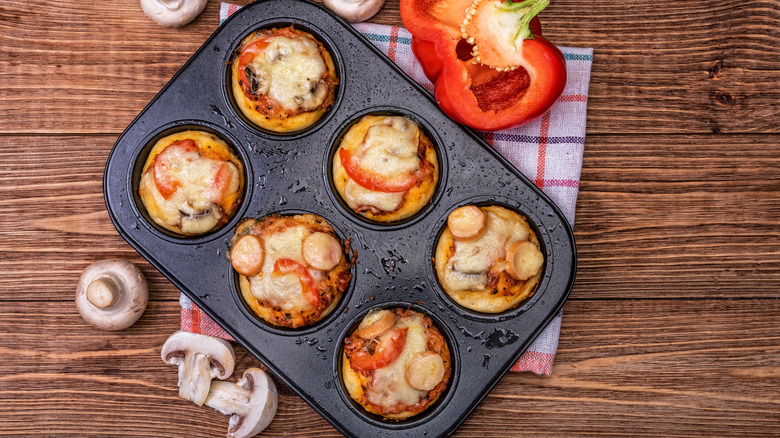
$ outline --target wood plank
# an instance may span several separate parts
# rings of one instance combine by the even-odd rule
[[[780,133],[780,91],[776,85],[780,80],[780,6],[773,0],[730,1],[700,0],[647,2],[640,0],[628,0],[618,4],[604,0],[586,3],[571,0],[556,0],[542,16],[546,36],[561,46],[593,47],[595,51],[589,99],[588,133]],[[5,85],[0,90],[0,133],[120,133],[218,26],[218,2],[211,2],[201,16],[183,29],[162,29],[144,16],[136,2],[120,2],[109,7],[96,2],[6,0],[0,7],[0,80]],[[389,1],[373,22],[401,25],[397,0]]]
[[[467,437],[620,435],[625,436],[773,436],[780,427],[780,299],[731,301],[711,300],[598,300],[570,301],[565,307],[560,347],[552,377],[513,373],[507,374],[454,436]],[[221,436],[226,428],[226,417],[177,398],[175,367],[162,364],[158,351],[167,336],[178,328],[178,308],[174,302],[153,302],[142,319],[128,330],[112,333],[89,328],[71,307],[41,305],[38,301],[5,303],[0,311],[0,347],[5,358],[0,364],[0,434],[56,436],[94,435],[139,436]],[[282,384],[279,412],[265,436],[339,436],[331,427]],[[260,364],[241,347],[237,347],[237,373]]]
[[[0,352],[16,357],[0,363],[0,379],[3,383],[0,395],[0,435],[11,434],[45,436],[129,436],[140,437],[181,436],[204,437],[223,436],[227,428],[227,417],[207,407],[199,407],[178,397],[176,367],[164,364],[160,358],[160,349],[167,337],[179,328],[179,311],[176,302],[151,302],[143,317],[131,327],[120,332],[104,332],[92,328],[82,321],[74,306],[48,306],[39,302],[17,302],[4,305],[0,315]],[[267,431],[269,436],[341,436],[287,387],[280,383],[280,406],[276,421]],[[262,366],[259,361],[238,345],[236,349],[236,373],[253,366]]]
[[[598,298],[719,297],[776,297],[780,267],[780,157],[777,152],[778,137],[734,136],[599,136],[590,138],[586,144],[575,228],[579,255],[576,297]]]
[[[638,0],[616,2],[604,1],[583,3],[575,0],[552,0],[548,9],[540,15],[545,36],[558,45],[595,48],[588,107],[588,133],[743,133],[780,132],[780,102],[776,85],[780,80],[780,5],[775,0],[738,1],[694,0],[649,2]]]
[[[572,298],[627,298],[776,297],[780,276],[780,221],[780,158],[776,151],[778,136],[592,136],[587,142],[575,228],[580,266]],[[115,136],[54,136],[48,137],[4,136],[0,150],[0,204],[7,213],[0,216],[0,286],[4,291],[0,300],[30,300],[30,284],[36,284],[36,300],[70,300],[81,272],[92,261],[110,257],[128,258],[139,264],[151,283],[153,299],[175,299],[179,292],[122,240],[110,222],[102,196],[102,172]]]

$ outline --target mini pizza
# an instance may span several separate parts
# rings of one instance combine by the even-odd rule
[[[445,390],[452,372],[450,352],[445,339],[428,317],[416,311],[405,309],[374,309],[368,313],[353,333],[345,339],[342,360],[342,376],[345,387],[351,398],[368,411],[388,419],[401,420],[421,413],[434,403]]]
[[[188,235],[202,234],[217,228],[227,222],[237,209],[241,200],[244,184],[244,176],[242,163],[225,142],[215,135],[207,132],[190,130],[173,134],[160,139],[152,148],[144,165],[138,189],[141,200],[151,219],[160,226],[177,234]]]
[[[381,116],[367,115],[349,129],[343,138],[333,159],[333,179],[335,188],[341,197],[353,211],[371,220],[387,223],[405,219],[420,211],[432,198],[438,182],[438,161],[435,147],[414,122],[402,116]]]
[[[239,288],[245,302],[257,316],[276,326],[295,328],[314,324],[334,310],[351,279],[351,267],[354,261],[347,257],[347,248],[340,240],[330,225],[321,217],[309,214],[290,216],[270,216],[260,219],[245,219],[239,223],[230,244],[228,256],[234,269],[239,275]]]
[[[308,33],[291,27],[255,31],[244,39],[236,51],[232,62],[231,73],[233,96],[242,113],[253,123],[263,129],[281,133],[297,131],[309,127],[321,118],[334,103],[336,86],[339,82],[332,57],[323,44]]]
[[[454,210],[448,217],[447,226],[439,238],[435,251],[434,264],[439,283],[447,294],[459,305],[472,310],[485,313],[498,313],[514,308],[533,295],[540,280],[545,259],[536,236],[524,217],[516,212],[500,206],[479,206],[469,205]]]

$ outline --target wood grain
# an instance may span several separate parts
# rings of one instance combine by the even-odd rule
[[[772,436],[780,427],[780,401],[777,397],[777,384],[780,374],[780,300],[746,300],[738,304],[714,300],[682,301],[583,300],[566,303],[559,352],[552,377],[510,373],[497,386],[454,436],[465,437],[540,436],[576,436],[597,430],[623,436]],[[7,421],[0,422],[0,433],[51,436],[99,435],[136,436],[221,436],[226,428],[226,418],[207,407],[198,407],[177,397],[175,367],[163,364],[159,356],[160,345],[178,326],[176,302],[153,302],[140,322],[124,332],[110,333],[94,330],[83,323],[72,306],[42,307],[30,302],[5,303],[0,315],[0,350],[9,360],[0,361],[0,411]],[[339,436],[332,427],[282,384],[279,414],[263,436]],[[260,364],[239,346],[236,373]],[[615,319],[622,321],[618,327],[610,322]]]
[[[587,141],[578,202],[575,230],[580,258],[578,264],[578,290],[588,290],[588,297],[658,298],[747,297],[776,297],[780,265],[780,156],[777,152],[778,136],[654,136],[591,136]]]
[[[579,257],[578,278],[571,298],[743,298],[776,297],[780,274],[780,157],[775,150],[775,136],[664,136],[588,136],[575,229]],[[106,158],[116,136],[39,136],[32,145],[28,136],[1,136],[0,162],[7,163],[0,171],[0,203],[10,214],[0,216],[0,235],[4,239],[0,254],[0,270],[15,274],[0,277],[0,286],[7,290],[1,299],[25,299],[30,296],[26,284],[38,284],[38,299],[55,300],[70,299],[81,271],[93,261],[112,256],[127,258],[139,264],[151,283],[153,299],[176,299],[178,291],[119,237],[105,210],[101,182]]]
[[[569,0],[557,0],[541,15],[545,35],[561,46],[591,47],[595,49],[589,100],[588,133],[780,133],[780,91],[774,86],[780,79],[777,63],[780,58],[780,4],[773,0],[730,1],[712,0],[659,1],[628,0],[618,4],[605,0],[583,3]],[[4,48],[0,55],[0,110],[6,117],[0,118],[0,133],[120,133],[218,26],[218,2],[212,1],[201,16],[183,29],[162,29],[142,14],[137,2],[118,2],[109,7],[93,2],[77,2],[5,0],[0,7],[0,35]],[[401,25],[397,1],[389,2],[373,22]]]

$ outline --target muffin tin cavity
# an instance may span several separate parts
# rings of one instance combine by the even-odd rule
[[[265,23],[244,33],[234,42],[225,62],[225,80],[223,86],[227,102],[232,113],[244,126],[260,135],[275,138],[291,139],[298,138],[326,123],[338,106],[342,95],[341,91],[342,59],[336,47],[321,30],[305,21],[274,21]],[[320,81],[323,88],[328,90],[323,110],[305,111],[297,116],[285,117],[275,123],[273,117],[268,118],[262,115],[261,101],[250,101],[241,91],[243,80],[233,77],[240,74],[237,67],[241,60],[241,51],[258,39],[260,34],[288,36],[296,37],[311,36],[326,52],[322,58],[330,74],[328,81]],[[254,89],[269,87],[272,81],[270,76],[264,74],[255,74],[254,70],[249,77]],[[295,74],[295,69],[285,69],[285,75]],[[259,112],[245,106],[254,104]],[[313,87],[312,96],[317,93],[317,88]],[[278,58],[289,54],[281,52]],[[315,79],[312,84],[318,83]],[[242,76],[247,77],[245,72]]]
[[[370,307],[354,317],[342,332],[339,338],[339,348],[336,352],[333,363],[333,378],[336,382],[343,402],[350,410],[354,414],[365,422],[374,426],[399,431],[410,428],[423,426],[440,413],[450,400],[459,379],[459,355],[454,335],[449,331],[447,325],[427,309],[417,304],[406,302],[392,302]],[[343,372],[344,368],[344,340],[355,332],[363,319],[373,310],[384,310],[405,309],[417,312],[429,318],[434,326],[443,337],[450,354],[450,372],[446,386],[436,401],[427,407],[423,412],[401,420],[390,420],[381,416],[368,411],[351,397],[346,387]]]
[[[436,203],[442,194],[441,188],[445,183],[446,173],[442,170],[446,165],[446,159],[440,146],[441,142],[435,132],[422,117],[403,109],[395,107],[381,107],[362,111],[354,115],[340,127],[331,142],[331,148],[322,170],[333,202],[338,205],[344,214],[361,225],[379,230],[385,230],[408,226],[426,215],[432,204]],[[397,116],[414,124],[419,131],[420,141],[426,141],[430,151],[427,155],[434,167],[432,171],[433,183],[424,185],[425,191],[412,186],[408,193],[416,197],[424,196],[427,200],[417,207],[408,211],[407,199],[409,195],[405,195],[398,209],[385,220],[373,219],[371,213],[358,212],[349,205],[344,195],[344,178],[349,178],[343,166],[339,151],[349,132],[351,139],[360,141],[366,133],[360,127],[369,123],[380,124],[383,117],[389,123]],[[392,216],[400,216],[394,220]]]
[[[224,22],[119,137],[107,161],[104,177],[104,194],[109,215],[121,236],[201,309],[341,433],[351,437],[450,436],[561,309],[573,285],[577,258],[571,229],[558,208],[536,186],[472,132],[455,123],[440,111],[432,95],[413,81],[359,33],[320,4],[305,0],[267,0],[246,5]],[[291,329],[273,326],[254,315],[240,294],[239,277],[228,259],[228,248],[237,226],[243,219],[309,213],[322,217],[357,255],[348,287],[331,313],[312,325]],[[339,371],[343,341],[368,311],[372,308],[408,307],[430,317],[450,347],[453,372],[447,389],[436,403],[418,415],[402,420],[386,420],[370,415],[344,392]],[[432,263],[435,245],[451,210],[466,204],[498,204],[514,210],[527,218],[545,255],[543,274],[534,295],[512,310],[493,315],[471,312],[454,303],[440,288]],[[333,56],[339,79],[334,105],[314,124],[295,133],[271,133],[259,129],[242,117],[230,92],[230,62],[241,41],[256,30],[291,26],[314,35]],[[348,129],[366,115],[400,115],[415,123],[432,143],[438,162],[438,182],[430,202],[408,218],[391,223],[378,223],[356,214],[337,193],[331,172],[340,142]],[[206,131],[224,140],[242,161],[245,174],[244,196],[238,210],[222,228],[188,238],[157,227],[139,199],[138,186],[145,161],[156,141],[169,134],[191,129]],[[251,263],[239,267],[245,272],[253,272]]]
[[[247,280],[230,265],[228,278],[231,278],[231,290],[236,301],[240,306],[241,310],[247,318],[265,330],[276,335],[293,336],[316,332],[329,324],[339,313],[343,312],[350,295],[354,286],[355,271],[354,258],[354,251],[348,246],[350,243],[344,233],[336,227],[327,219],[323,218],[331,228],[346,251],[342,255],[345,261],[349,262],[349,269],[350,279],[346,287],[332,305],[329,312],[313,323],[293,328],[272,323],[260,316],[254,311],[245,294],[252,293],[247,289],[242,287],[242,282],[248,286]],[[314,213],[298,210],[286,210],[272,213],[264,217],[289,218],[300,215],[310,215]],[[226,255],[229,259],[230,251],[230,243],[226,249]],[[238,224],[239,229],[242,225],[243,221]],[[264,218],[256,218],[260,220]]]
[[[250,173],[247,165],[248,161],[240,149],[236,147],[236,142],[228,133],[217,127],[201,121],[179,121],[161,128],[151,134],[141,147],[129,172],[129,178],[135,206],[139,216],[143,218],[144,223],[162,236],[189,242],[196,242],[210,239],[213,235],[230,228],[243,209],[244,202],[249,193]],[[228,161],[234,165],[240,180],[235,209],[227,215],[226,219],[221,219],[218,224],[203,232],[186,233],[186,228],[180,232],[165,227],[153,219],[140,193],[141,182],[144,174],[144,170],[151,153],[161,155],[163,143],[157,144],[162,140],[174,142],[191,137],[196,139],[195,143],[186,144],[191,148],[197,143],[210,142],[200,152],[202,156],[209,157],[212,147],[220,148],[224,142],[227,147],[227,151],[232,157]],[[219,155],[221,160],[223,152],[215,152],[214,157]],[[226,174],[220,176],[230,175],[226,169],[221,169]],[[211,135],[217,140],[212,145]],[[235,157],[236,163],[232,162]],[[181,184],[174,182],[177,186]]]
[[[435,285],[436,293],[449,306],[465,317],[495,322],[508,320],[521,315],[531,307],[538,297],[536,292],[543,288],[547,276],[548,262],[552,254],[545,249],[549,243],[545,236],[535,224],[533,216],[529,217],[523,210],[512,204],[511,200],[498,198],[476,198],[459,203],[454,206],[441,217],[437,223],[438,231],[435,236],[429,243],[431,258],[429,266],[429,275],[436,279]],[[436,265],[437,253],[443,232],[447,229],[449,215],[456,209],[465,206],[476,206],[480,208],[493,206],[502,208],[517,214],[525,220],[538,243],[539,250],[544,257],[544,262],[541,267],[536,284],[531,290],[531,294],[506,310],[494,312],[482,312],[465,306],[447,293],[443,284]]]

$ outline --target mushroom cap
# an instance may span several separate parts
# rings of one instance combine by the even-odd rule
[[[192,401],[199,406],[203,404],[208,397],[213,378],[225,379],[232,374],[235,363],[235,356],[234,351],[230,343],[223,339],[184,331],[177,331],[167,339],[161,350],[161,358],[165,363],[178,365],[178,377],[179,397]]]
[[[171,27],[180,27],[186,25],[197,17],[203,10],[207,4],[207,0],[140,0],[141,6],[144,12],[148,17],[162,26]]]
[[[247,414],[244,418],[234,415],[230,417],[228,431],[228,437],[235,438],[251,437],[259,433],[269,425],[276,414],[278,403],[278,395],[276,387],[272,379],[262,370],[258,368],[249,368],[244,373],[238,385],[251,393]]]
[[[235,354],[232,345],[227,341],[220,338],[179,330],[168,338],[161,349],[161,358],[165,363],[175,365],[182,365],[188,354],[200,353],[208,358],[211,365],[210,370],[210,378],[225,379],[232,375],[235,364]]]
[[[148,288],[146,280],[139,268],[129,261],[120,259],[107,259],[90,264],[83,272],[80,278],[76,293],[75,300],[78,310],[84,320],[99,329],[113,331],[125,329],[137,321],[145,310],[148,302]]]
[[[383,6],[385,0],[323,0],[326,6],[335,13],[344,19],[349,22],[359,22],[367,20],[377,13]]]

